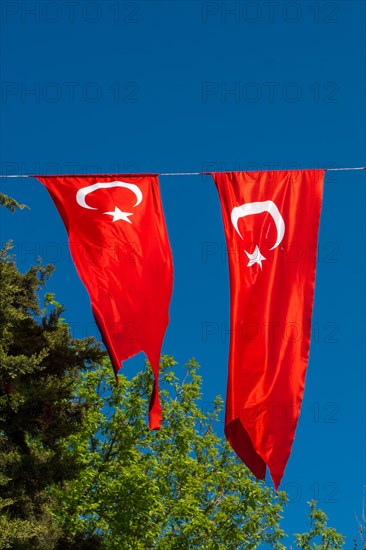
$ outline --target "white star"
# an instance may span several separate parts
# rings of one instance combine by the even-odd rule
[[[119,220],[121,220],[125,221],[129,223],[132,223],[128,217],[134,214],[132,213],[123,212],[117,207],[116,206],[113,212],[105,212],[103,213],[109,215],[113,216],[113,220],[111,221],[115,222]]]
[[[267,259],[261,254],[261,253],[257,245],[252,255],[246,251],[245,252],[249,259],[249,263],[248,261],[247,267],[249,267],[257,263],[259,264],[261,271],[262,269],[262,261]]]

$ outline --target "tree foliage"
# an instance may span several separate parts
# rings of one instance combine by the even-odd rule
[[[283,533],[278,525],[284,494],[274,498],[273,491],[262,483],[256,483],[213,429],[221,407],[221,399],[217,398],[212,411],[205,415],[196,403],[200,397],[201,378],[197,373],[197,364],[192,360],[186,365],[187,375],[181,384],[174,373],[175,362],[172,357],[164,357],[161,365],[162,399],[164,422],[160,432],[150,432],[145,418],[152,383],[150,370],[146,369],[129,381],[121,375],[119,386],[114,389],[112,370],[108,361],[91,372],[84,373],[76,392],[77,402],[86,404],[84,431],[65,441],[65,445],[83,466],[80,476],[68,484],[67,491],[57,491],[57,497],[64,502],[57,519],[60,525],[74,536],[77,532],[102,533],[107,548],[155,548],[166,549],[205,548],[205,541],[209,541],[212,548],[238,548],[244,541],[248,550],[257,547],[259,541],[270,543],[273,549],[284,547],[278,542]]]
[[[285,549],[284,540],[285,534],[279,526],[286,498],[284,491],[277,494],[263,482],[258,482],[230,449],[229,445],[217,435],[216,425],[219,420],[222,404],[221,398],[217,397],[210,412],[204,413],[200,407],[201,389],[201,378],[198,373],[198,364],[192,359],[186,366],[186,377],[180,382],[175,373],[175,360],[166,355],[161,362],[161,392],[164,415],[163,425],[159,432],[152,432],[147,429],[146,413],[152,382],[149,366],[130,381],[121,374],[119,387],[113,387],[113,376],[111,366],[107,360],[93,370],[83,373],[74,398],[86,406],[83,431],[65,440],[65,447],[83,467],[78,478],[69,482],[66,490],[56,489],[56,497],[63,503],[56,515],[58,525],[73,537],[79,533],[102,534],[104,548],[148,549],[155,548],[160,550],[197,548],[210,549],[255,549],[266,543],[270,549]],[[343,537],[327,525],[327,517],[311,503],[310,515],[311,527],[309,533],[296,535],[293,548],[343,549]]]
[[[39,265],[31,268],[24,274],[20,273],[10,253],[11,244],[7,244],[0,254],[0,493],[0,548],[53,548],[62,538],[62,533],[53,520],[51,509],[54,504],[49,490],[51,486],[59,486],[78,475],[78,465],[71,454],[63,451],[62,441],[82,428],[83,407],[72,400],[72,393],[81,369],[91,368],[104,357],[99,345],[91,339],[79,340],[72,339],[68,327],[61,319],[62,307],[50,307],[51,295],[46,298],[44,308],[40,307],[38,295],[52,271],[52,266],[43,267]],[[13,210],[18,203],[2,195],[1,202]]]
[[[13,212],[17,209],[28,209],[28,207],[27,206],[23,204],[19,204],[16,200],[2,193],[0,193],[0,206],[4,206],[10,210],[12,212]]]
[[[343,548],[344,537],[337,533],[336,529],[327,526],[327,515],[321,510],[317,509],[316,505],[316,501],[309,501],[310,508],[310,512],[309,516],[311,527],[308,533],[300,534],[295,534],[297,546],[303,550],[321,550],[331,548]]]

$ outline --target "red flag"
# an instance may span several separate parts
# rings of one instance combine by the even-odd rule
[[[37,177],[45,185],[56,205],[68,232],[70,249],[78,273],[88,291],[95,318],[110,356],[116,375],[121,366],[121,362],[140,351],[145,351],[153,370],[155,382],[150,404],[149,424],[151,429],[159,429],[161,420],[161,409],[158,392],[158,378],[160,354],[165,331],[169,321],[169,306],[172,289],[173,276],[172,257],[162,208],[157,175],[115,175],[111,176],[97,176]]]
[[[259,479],[264,479],[267,465],[277,490],[282,478],[291,450],[302,401],[309,350],[315,278],[317,241],[323,186],[324,170],[300,170],[296,171],[245,172],[216,173],[212,174],[219,193],[228,248],[231,295],[231,329],[225,427],[225,433],[235,452]]]

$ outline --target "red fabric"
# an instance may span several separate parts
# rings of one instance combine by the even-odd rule
[[[173,275],[172,259],[162,207],[157,176],[153,175],[136,176],[115,175],[111,176],[53,177],[37,177],[45,185],[56,205],[68,232],[70,249],[78,273],[89,293],[93,312],[104,342],[107,347],[116,375],[124,360],[141,351],[145,352],[154,372],[155,382],[150,404],[149,423],[151,429],[159,429],[161,421],[161,410],[158,391],[158,378],[160,354],[165,331],[169,321],[169,305],[172,291]],[[113,219],[116,206],[123,213],[129,214],[123,219]]]
[[[231,299],[231,328],[225,429],[225,433],[233,449],[258,478],[264,479],[267,465],[277,490],[291,451],[302,400],[309,351],[315,278],[317,241],[323,187],[324,171],[320,170],[266,172],[218,173],[212,174],[220,196],[229,260]]]

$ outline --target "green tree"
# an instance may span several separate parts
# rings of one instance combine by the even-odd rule
[[[54,505],[49,487],[60,485],[78,475],[79,466],[72,455],[63,451],[62,441],[82,428],[83,405],[72,400],[72,394],[80,370],[92,367],[104,357],[99,345],[91,339],[77,340],[71,338],[68,327],[61,319],[62,307],[54,301],[51,294],[46,295],[45,307],[40,307],[38,295],[52,271],[52,267],[33,266],[25,274],[20,273],[10,253],[9,242],[0,253],[0,493],[0,548],[54,548],[58,540],[62,542],[62,532],[54,522],[51,510]],[[0,202],[12,211],[20,207],[13,199],[0,194]]]
[[[334,548],[342,548],[344,540],[342,536],[339,535],[335,529],[327,526],[327,515],[321,510],[317,509],[315,501],[309,501],[310,511],[309,517],[311,525],[309,533],[299,534],[295,534],[297,544],[296,546],[302,550],[323,550]]]
[[[148,367],[130,381],[120,374],[118,387],[113,387],[113,376],[111,366],[107,360],[93,370],[82,374],[75,395],[76,401],[85,406],[84,430],[64,441],[65,447],[83,467],[78,478],[67,483],[65,489],[55,488],[55,497],[63,503],[56,513],[56,519],[59,526],[73,537],[79,533],[102,534],[104,548],[179,550],[198,548],[209,549],[255,549],[265,543],[272,549],[285,549],[283,539],[285,535],[279,525],[286,497],[284,491],[277,494],[262,482],[255,480],[226,443],[217,434],[215,429],[222,407],[222,400],[217,397],[210,412],[204,414],[199,405],[201,394],[201,377],[197,374],[198,365],[193,359],[187,363],[185,379],[181,382],[176,377],[173,357],[164,356],[161,365],[161,393],[164,415],[163,425],[159,432],[152,432],[147,428],[146,413],[152,382],[151,371]],[[306,544],[321,542],[310,548],[339,549],[343,547],[343,537],[327,527],[325,515],[311,504],[312,527],[308,535],[298,535],[294,547],[307,549]]]

